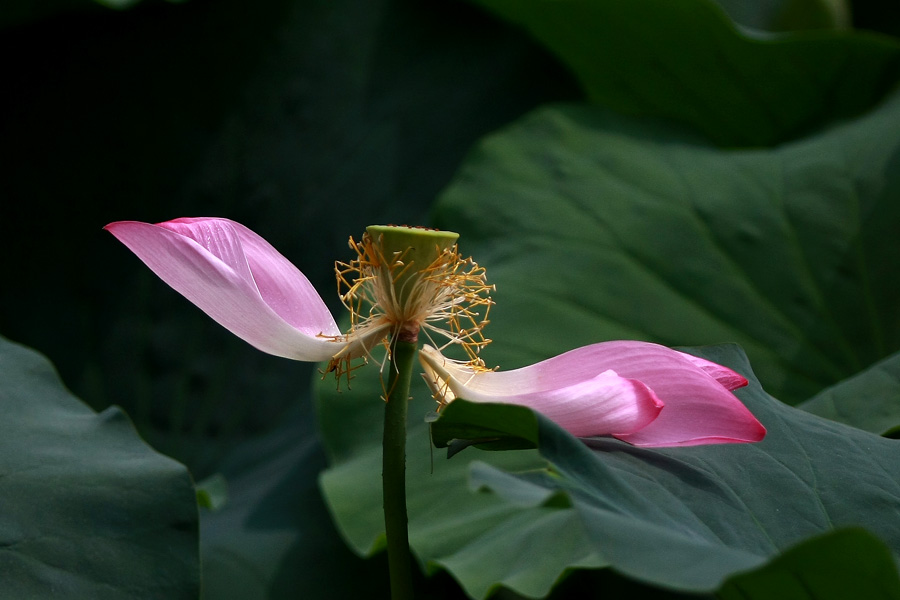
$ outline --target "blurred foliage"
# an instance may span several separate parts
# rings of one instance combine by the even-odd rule
[[[196,551],[198,539],[198,514],[191,478],[184,466],[155,452],[139,438],[127,417],[115,407],[97,414],[64,389],[50,363],[38,353],[0,338],[0,453],[0,597],[12,599],[45,598],[55,591],[71,599],[166,598],[174,600],[196,598],[200,588],[200,562]]]
[[[770,32],[781,32],[811,30],[844,29],[851,27],[850,5],[843,0],[759,0],[755,2],[747,2],[743,0],[716,0],[729,17],[738,25],[753,31]]]
[[[789,141],[834,121],[857,115],[876,104],[900,76],[900,42],[875,35],[829,31],[795,36],[746,36],[709,0],[634,0],[627,2],[584,0],[475,0],[492,11],[527,30],[565,63],[581,84],[589,100],[627,114],[671,119],[688,125],[718,145],[728,147],[769,146]]]

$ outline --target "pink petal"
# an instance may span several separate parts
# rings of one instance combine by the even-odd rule
[[[529,407],[545,415],[573,434],[582,437],[631,432],[641,429],[657,417],[664,405],[647,386],[638,381],[621,377],[611,370],[575,374],[563,364],[547,369],[547,361],[516,370],[504,372],[473,372],[470,368],[446,359],[435,349],[427,345],[418,353],[426,372],[426,380],[435,392],[448,400],[458,397],[475,402],[491,402],[515,404]]]
[[[236,222],[218,218],[183,218],[157,224],[125,221],[108,224],[105,228],[130,249],[158,276],[228,330],[257,348],[270,354],[303,361],[327,360],[345,345],[321,336],[339,336],[340,332],[324,303],[306,277],[261,237]]]
[[[583,372],[599,369],[612,369],[623,377],[639,380],[652,389],[666,405],[658,418],[639,431],[615,436],[637,446],[654,447],[724,443],[757,442],[765,436],[766,430],[742,403],[715,377],[721,377],[727,368],[712,369],[710,361],[699,361],[687,355],[659,345],[635,341],[616,341],[596,344],[576,349],[545,362],[554,364],[560,360],[580,365]],[[731,377],[729,386],[736,381]]]
[[[685,353],[678,353],[710,375],[715,379],[729,391],[743,387],[748,384],[748,380],[738,373],[719,364]]]

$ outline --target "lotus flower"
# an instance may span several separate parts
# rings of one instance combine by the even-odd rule
[[[520,369],[500,372],[474,368],[448,359],[428,345],[419,352],[426,380],[441,405],[460,397],[475,402],[491,402],[523,405],[538,411],[578,437],[613,436],[636,446],[655,447],[751,442],[763,440],[765,429],[731,391],[747,384],[747,380],[737,373],[718,364],[655,344],[635,341],[613,341],[586,346]]]
[[[115,222],[105,227],[164,281],[234,334],[268,354],[304,361],[331,361],[329,367],[349,374],[349,359],[364,356],[388,335],[417,335],[420,327],[463,347],[471,360],[463,364],[444,358],[437,349],[426,345],[419,353],[426,380],[442,405],[458,397],[477,402],[503,402],[524,405],[541,412],[577,436],[611,435],[638,446],[667,446],[760,441],[766,432],[762,426],[730,391],[748,383],[741,375],[717,364],[653,344],[623,341],[590,345],[521,369],[500,373],[487,370],[476,354],[487,341],[481,335],[486,311],[491,303],[482,269],[470,259],[460,260],[451,244],[456,235],[436,233],[444,239],[435,246],[434,238],[415,252],[395,251],[388,256],[368,238],[350,245],[359,252],[358,260],[337,264],[338,278],[349,290],[340,297],[351,311],[353,327],[342,335],[325,304],[306,277],[264,239],[239,223],[219,218],[182,218],[156,224],[129,221]],[[428,266],[409,274],[416,255]],[[402,241],[408,239],[410,228],[396,228]]]

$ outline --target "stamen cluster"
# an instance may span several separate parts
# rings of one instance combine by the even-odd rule
[[[352,371],[350,359],[367,355],[378,343],[388,347],[388,336],[414,342],[423,331],[430,342],[442,349],[454,344],[462,347],[473,368],[484,369],[484,363],[478,356],[481,349],[491,341],[483,336],[482,330],[488,323],[488,313],[493,302],[489,296],[494,287],[486,283],[485,270],[470,258],[462,259],[455,244],[448,248],[435,247],[432,256],[437,256],[423,267],[410,260],[411,249],[386,252],[377,236],[365,233],[359,243],[350,237],[349,245],[358,256],[349,262],[337,262],[335,268],[339,297],[351,315],[351,328],[347,335],[350,345],[330,362],[329,371],[336,370],[339,377]]]

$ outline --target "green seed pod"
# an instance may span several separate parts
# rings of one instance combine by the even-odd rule
[[[403,265],[398,269],[395,264],[392,273],[384,272],[383,276],[392,278],[396,305],[403,308],[409,305],[410,297],[423,276],[427,276],[427,271],[443,253],[452,248],[459,236],[457,233],[417,227],[372,225],[365,229],[385,261],[383,268],[387,269],[398,259]]]

